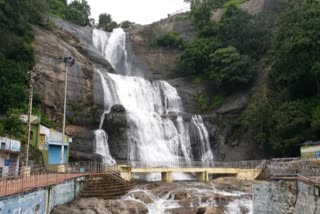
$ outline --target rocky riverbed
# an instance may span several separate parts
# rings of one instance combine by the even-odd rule
[[[170,184],[159,182],[138,184],[137,187],[118,200],[104,200],[96,198],[80,198],[68,204],[56,207],[52,212],[54,214],[71,213],[69,214],[89,214],[93,213],[98,214],[102,213],[107,214],[120,214],[124,213],[141,214],[145,213],[158,214],[162,214],[166,213],[171,214],[198,214],[202,213],[207,214],[219,213],[242,214],[253,213],[252,192],[252,187],[253,181],[240,180],[233,178],[219,178],[207,183],[189,182],[177,182]]]

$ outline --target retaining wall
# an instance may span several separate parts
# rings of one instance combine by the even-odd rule
[[[64,204],[69,202],[76,198],[80,190],[80,188],[85,178],[76,178],[78,179],[73,179],[61,184],[54,185],[46,188],[40,188],[31,192],[20,194],[15,195],[3,198],[0,199],[0,214],[43,214],[50,213],[53,208],[58,205]]]

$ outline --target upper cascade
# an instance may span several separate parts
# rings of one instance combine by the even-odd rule
[[[128,55],[126,48],[126,34],[122,28],[116,28],[110,33],[102,30],[96,29],[93,30],[93,39],[92,37],[93,44],[110,63],[115,70],[120,74],[125,75],[131,75],[131,70]]]

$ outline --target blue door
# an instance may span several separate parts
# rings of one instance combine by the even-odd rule
[[[49,145],[49,155],[48,160],[49,158],[49,164],[60,164],[60,158],[61,150],[61,146],[57,145]],[[65,146],[64,149],[64,163],[66,162],[67,154],[67,148],[69,147]]]

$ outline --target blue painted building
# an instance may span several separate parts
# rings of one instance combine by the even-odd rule
[[[62,133],[58,131],[48,127],[42,124],[40,118],[36,116],[31,116],[31,124],[32,124],[30,136],[30,144],[35,148],[39,150],[42,154],[45,165],[52,164],[60,164],[60,159],[62,144]],[[68,163],[69,155],[69,146],[73,139],[65,135],[64,138],[64,163]],[[21,115],[20,118],[22,122],[26,125],[27,121],[27,115]]]
[[[19,156],[21,148],[21,142],[16,140],[11,139],[2,137],[0,137],[0,177],[13,176],[17,175],[19,167]]]

